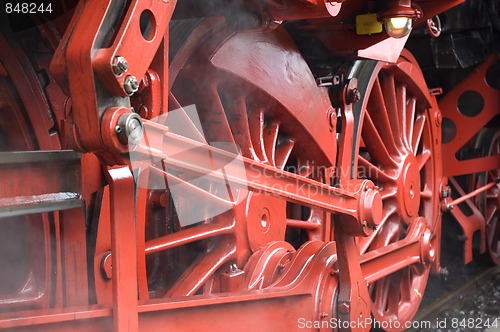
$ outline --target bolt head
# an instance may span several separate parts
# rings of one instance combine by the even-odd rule
[[[361,95],[358,89],[356,88],[352,88],[354,89],[349,89],[346,94],[346,100],[347,104],[353,104],[357,102],[361,99]]]
[[[144,125],[139,115],[135,113],[131,113],[122,115],[118,120],[118,124],[115,130],[121,143],[126,145],[129,144],[135,145],[139,143],[143,137],[144,131]]]
[[[439,127],[441,125],[442,121],[442,115],[440,111],[437,111],[435,115],[435,122],[437,127]]]
[[[328,113],[327,115],[330,127],[330,130],[336,129],[337,117],[336,113],[334,109],[331,109]]]
[[[101,262],[100,267],[102,275],[105,279],[110,280],[112,279],[112,260],[111,253],[112,252],[108,251],[101,256]]]
[[[120,76],[128,70],[128,63],[126,59],[124,57],[120,56],[116,56],[113,60],[112,65],[112,69],[114,73],[116,76]]]
[[[138,91],[139,86],[139,82],[135,76],[130,75],[126,77],[124,81],[124,89],[127,93],[127,94],[131,95],[136,92]]]
[[[449,186],[445,186],[441,192],[441,197],[444,198],[448,198],[450,196],[451,192],[451,188]]]
[[[143,126],[141,120],[136,119],[132,119],[128,125],[127,129],[126,130],[128,135],[129,141],[130,142],[134,144],[138,144],[141,139],[143,134]]]

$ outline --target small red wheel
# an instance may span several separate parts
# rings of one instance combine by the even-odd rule
[[[431,36],[435,38],[439,37],[441,34],[442,28],[441,21],[438,15],[437,15],[432,18],[429,18],[426,23],[427,25],[427,30],[430,35]]]

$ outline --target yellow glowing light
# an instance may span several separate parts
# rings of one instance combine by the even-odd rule
[[[385,19],[384,24],[386,33],[390,36],[394,38],[401,38],[409,34],[412,28],[412,19],[408,17],[393,17]]]
[[[409,18],[407,17],[394,17],[389,19],[390,21],[391,26],[392,24],[393,29],[401,29],[405,28],[408,23]]]

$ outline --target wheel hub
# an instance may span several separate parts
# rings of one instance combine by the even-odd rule
[[[246,224],[249,243],[252,250],[257,251],[267,243],[283,239],[286,231],[286,201],[276,198],[264,195],[265,194],[250,193],[247,199],[246,208]]]
[[[416,159],[416,158],[411,155],[407,157],[403,167],[402,180],[398,188],[403,197],[400,209],[405,220],[409,223],[418,215],[420,204],[420,173]]]

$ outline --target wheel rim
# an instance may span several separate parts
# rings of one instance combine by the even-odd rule
[[[357,161],[359,177],[369,178],[379,187],[383,202],[383,218],[380,226],[371,237],[357,239],[361,254],[395,243],[404,237],[409,225],[419,217],[424,217],[431,230],[437,221],[438,207],[435,162],[434,158],[436,145],[433,130],[432,112],[426,99],[427,88],[423,80],[414,75],[416,61],[409,54],[394,64],[380,65],[367,99],[361,133],[360,147]],[[428,277],[429,265],[415,264],[371,284],[369,288],[372,300],[372,314],[380,322],[397,321],[401,323],[412,319],[418,308]]]
[[[474,202],[485,218],[485,237],[487,249],[486,257],[481,255],[480,262],[490,265],[492,263],[496,265],[500,265],[500,235],[499,210],[498,212],[500,184],[498,184],[485,192],[480,194],[474,198]],[[477,148],[482,150],[481,156],[492,156],[500,154],[500,131],[493,132],[489,129],[485,128],[478,136]],[[474,190],[487,184],[497,180],[500,176],[500,170],[492,170],[487,172],[471,175],[471,188]],[[481,256],[486,259],[481,261]]]
[[[270,43],[256,45],[260,47],[275,47],[292,56],[298,71],[308,67],[300,56],[284,31],[274,31],[253,39],[257,34],[231,34],[218,19],[195,21],[197,26],[192,29],[191,35],[182,46],[176,46],[176,55],[172,57],[170,83],[172,92],[169,97],[169,112],[182,111],[181,106],[196,105],[200,119],[203,139],[209,142],[223,142],[238,146],[243,156],[278,169],[288,171],[323,181],[322,174],[314,174],[313,167],[331,164],[334,155],[324,155],[321,143],[315,142],[309,132],[315,131],[310,128],[304,130],[304,123],[296,118],[283,101],[273,95],[272,88],[266,89],[227,68],[222,69],[211,63],[214,53],[227,43],[242,38],[250,44],[245,46],[249,51],[260,38],[272,38]],[[180,296],[231,291],[218,286],[216,281],[222,274],[244,268],[249,256],[271,242],[286,240],[296,248],[305,242],[322,236],[323,212],[288,203],[283,199],[250,192],[247,197],[230,210],[189,227],[179,227],[178,214],[170,214],[174,231],[167,234],[145,234],[146,268],[141,279],[148,279],[148,296]],[[326,90],[318,89],[310,71],[293,79],[302,80],[295,90],[306,85],[314,89],[314,100],[320,100],[317,110],[325,113],[325,124],[316,126],[324,128],[334,138],[335,133],[331,132],[326,116],[331,106]],[[225,228],[230,231],[194,241],[187,241],[184,245],[153,252],[147,250],[155,243],[173,238],[197,237],[207,228],[214,230]],[[154,266],[171,266],[174,253],[185,258],[169,270],[154,272]],[[175,277],[158,287],[151,281],[169,273]],[[146,217],[143,222],[146,230],[154,219],[150,207],[146,207]],[[281,67],[289,64],[276,59],[275,66]],[[215,192],[207,189],[204,195],[211,199]],[[170,205],[164,210],[173,210],[172,200],[165,199]],[[319,115],[314,113],[307,116],[311,119]],[[178,204],[186,198],[178,197]],[[211,184],[206,183],[204,188],[209,188]],[[143,281],[138,284],[147,285]],[[150,192],[145,195],[157,194]]]
[[[499,197],[500,185],[498,182],[497,185],[486,192],[486,206],[485,210],[486,232],[486,236],[489,253],[492,260],[496,265],[500,265],[500,232],[499,213],[498,209],[499,205]],[[500,131],[496,131],[490,147],[488,155],[491,156],[496,155],[500,155]],[[500,171],[499,169],[488,172],[487,183],[494,181],[498,181],[500,177]]]
[[[32,62],[41,61],[36,57],[28,60],[26,54],[48,47],[42,45],[44,40],[34,31],[24,36],[27,40],[11,38],[7,41],[0,33],[0,101],[1,120],[0,125],[0,151],[27,151],[51,149],[60,149],[60,144],[57,129],[54,122],[54,115],[50,110],[44,85],[36,73]],[[0,289],[0,311],[9,311],[30,308],[47,308],[50,304],[50,299],[55,291],[53,285],[53,275],[59,272],[52,262],[55,247],[60,245],[54,239],[54,231],[50,228],[57,228],[59,224],[59,216],[51,213],[36,214],[2,218],[1,225],[0,251],[2,255],[0,262],[3,268],[0,278],[4,281]],[[40,75],[48,73],[48,69],[42,61],[37,69]],[[53,99],[60,103],[60,91],[55,87]],[[35,39],[40,42],[31,44]]]

